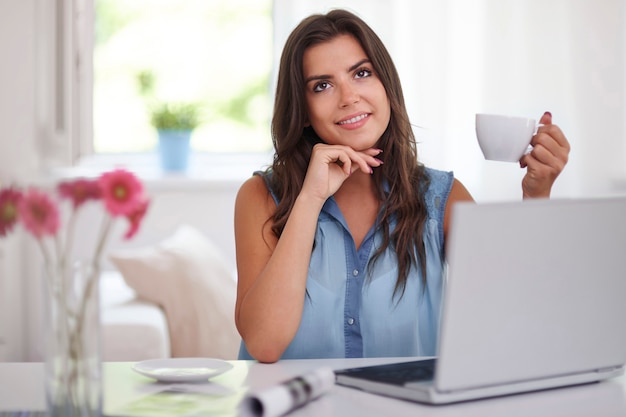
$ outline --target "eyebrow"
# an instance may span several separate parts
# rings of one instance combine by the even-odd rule
[[[305,80],[305,84],[307,84],[310,82],[315,80],[326,79],[332,78],[332,76],[323,74],[324,75],[314,75],[306,78]],[[353,65],[348,69],[348,73],[355,70],[361,66],[366,63],[371,63],[371,62],[368,58],[364,58]]]

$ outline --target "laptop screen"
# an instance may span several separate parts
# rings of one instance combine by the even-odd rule
[[[480,204],[460,203],[454,207],[447,248],[448,274],[442,317],[436,385],[439,389],[454,390],[570,374],[619,365],[626,361],[626,326],[622,326],[626,311],[626,198],[579,200],[529,200],[518,202]]]

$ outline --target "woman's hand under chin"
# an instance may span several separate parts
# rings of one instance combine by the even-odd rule
[[[372,174],[375,167],[379,167],[383,162],[375,157],[382,152],[380,149],[371,148],[363,151],[356,151],[349,146],[320,144],[314,146],[301,193],[306,193],[310,196],[324,201],[334,194],[351,174],[358,170],[368,174]]]
[[[550,196],[552,185],[567,163],[570,150],[570,145],[567,139],[561,130],[557,125],[552,124],[552,117],[549,112],[545,112],[540,120],[541,126],[531,141],[533,148],[531,152],[523,156],[520,160],[520,167],[527,168],[527,172],[522,181],[523,198],[547,198]]]

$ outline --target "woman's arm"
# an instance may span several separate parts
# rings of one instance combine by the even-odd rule
[[[235,316],[236,324],[250,354],[261,362],[272,362],[277,361],[296,333],[301,319],[306,285],[306,279],[318,216],[321,209],[320,202],[309,201],[304,195],[297,199],[280,239],[275,238],[271,230],[271,224],[268,220],[275,209],[275,205],[264,183],[263,179],[257,176],[247,181],[240,189],[235,204],[235,232],[238,274],[238,286]]]
[[[381,162],[374,158],[381,151],[371,150],[360,152],[342,146],[316,145],[309,166],[303,187],[295,202],[279,240],[271,232],[271,217],[277,208],[262,178],[255,176],[243,184],[238,193],[235,205],[235,233],[238,275],[238,287],[235,314],[235,322],[250,354],[260,362],[273,362],[278,360],[297,332],[302,316],[308,270],[319,214],[325,202],[356,169],[371,174],[371,166],[379,166]]]
[[[461,182],[456,179],[454,179],[446,204],[444,216],[444,239],[447,239],[449,228],[450,230],[451,224],[452,208],[455,203],[463,201],[474,201],[471,195]]]

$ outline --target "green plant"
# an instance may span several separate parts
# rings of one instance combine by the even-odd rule
[[[197,103],[179,102],[168,102],[155,99],[154,92],[155,78],[153,72],[145,70],[136,75],[140,93],[147,102],[147,108],[150,114],[150,122],[157,130],[193,130],[201,124],[201,105]]]
[[[163,130],[194,130],[200,123],[200,109],[199,105],[190,103],[160,103],[150,107],[150,119],[152,124],[156,129]]]

